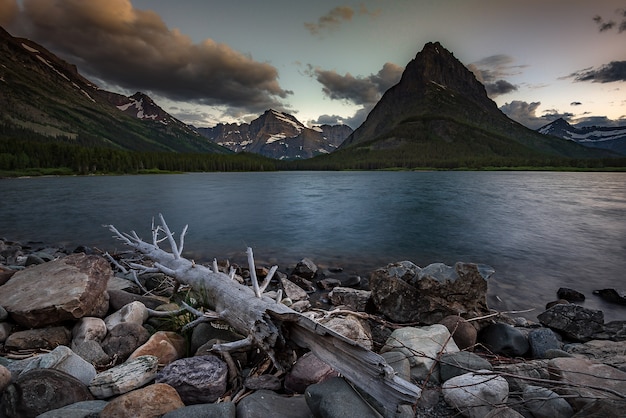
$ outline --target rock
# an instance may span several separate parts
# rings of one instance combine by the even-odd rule
[[[166,383],[176,389],[184,403],[188,405],[193,404],[214,402],[225,393],[227,386],[228,369],[226,363],[216,356],[212,355],[206,355],[180,359],[171,363],[158,373],[156,377],[156,382],[161,383]]]
[[[588,404],[571,417],[574,418],[599,418],[618,417],[623,416],[624,412],[626,409],[626,400],[622,399],[606,399],[598,399]]]
[[[72,344],[78,344],[87,341],[92,341],[101,342],[105,337],[107,333],[107,328],[105,323],[101,318],[91,317],[83,317],[76,322],[72,330]]]
[[[313,415],[317,417],[334,418],[354,417],[367,418],[378,418],[381,416],[367,403],[363,399],[346,381],[338,377],[333,377],[321,383],[311,385],[306,389],[305,396],[306,402]]]
[[[336,287],[329,293],[329,297],[334,306],[338,306],[342,305],[354,311],[360,312],[364,312],[372,291],[360,290],[344,287]]]
[[[567,338],[577,341],[588,341],[592,339],[595,334],[603,331],[604,321],[604,316],[602,311],[585,308],[574,304],[556,305],[545,311],[537,316],[538,320],[545,326],[563,334]]]
[[[440,373],[441,381],[444,382],[453,377],[461,375],[472,371],[485,370],[492,370],[492,365],[485,359],[473,353],[465,351],[458,351],[460,352],[446,353],[442,355],[439,361],[440,367]]]
[[[198,324],[192,331],[190,353],[196,353],[199,348],[211,340],[221,340],[227,342],[237,341],[242,339],[245,337],[238,333],[229,325],[225,322],[219,321],[210,321],[212,322]]]
[[[531,330],[528,334],[528,341],[530,348],[531,357],[536,359],[547,358],[546,353],[550,350],[557,350],[561,349],[562,345],[557,336],[550,328],[540,328]]]
[[[592,340],[585,343],[577,344],[570,344],[566,346],[566,352],[577,357],[583,356],[598,363],[606,364],[626,372],[626,341],[618,341],[620,342],[604,340]]]
[[[440,263],[432,264],[422,269],[407,261],[386,266],[373,272],[370,283],[372,301],[378,310],[395,322],[419,322],[433,325],[449,315],[462,315],[468,317],[480,316],[489,313],[486,300],[487,290],[487,279],[494,272],[490,267],[467,263],[456,263],[453,268]]]
[[[626,296],[624,292],[609,288],[609,289],[594,290],[592,294],[599,296],[606,301],[613,303],[622,305],[626,305]]]
[[[2,393],[0,405],[0,416],[11,418],[34,417],[47,411],[60,408],[67,405],[82,401],[93,400],[92,396],[85,385],[77,379],[61,371],[53,369],[35,369],[21,375]]]
[[[141,418],[150,418],[159,417],[169,412],[176,410],[185,406],[175,389],[166,384],[159,383],[150,385],[143,388],[134,390],[118,397],[112,400],[104,407],[99,416],[101,418],[122,418],[126,417]]]
[[[283,396],[271,391],[263,390],[259,390],[244,398],[237,404],[236,411],[236,418],[311,418],[311,413],[304,396]]]
[[[126,360],[130,354],[149,339],[149,333],[142,325],[126,322],[118,325],[111,329],[103,341],[101,345],[105,353],[111,357],[115,356],[122,361]]]
[[[557,294],[557,298],[566,300],[569,302],[581,302],[585,300],[585,295],[575,290],[568,288],[563,288],[563,287],[558,289]]]
[[[295,393],[304,393],[305,389],[312,384],[319,383],[331,377],[340,375],[335,371],[326,363],[321,360],[311,352],[307,352],[297,360],[285,377],[284,386],[287,391]]]
[[[574,415],[574,411],[567,401],[551,390],[543,387],[528,385],[524,390],[522,395],[523,403],[523,408],[531,414],[535,418],[569,418]]]
[[[586,359],[576,358],[558,358],[549,360],[548,367],[552,380],[569,383],[568,385],[560,386],[555,389],[558,394],[568,397],[570,403],[577,411],[597,399],[605,398],[618,399],[618,397],[609,391],[614,391],[622,394],[626,394],[626,372],[621,371],[605,364],[596,363]]]
[[[97,399],[105,399],[109,397],[126,393],[134,390],[153,380],[157,374],[158,360],[155,356],[142,356],[119,365],[97,374],[88,386],[90,391]]]
[[[98,417],[103,408],[109,403],[107,401],[99,400],[92,400],[90,401],[82,401],[71,404],[58,409],[51,410],[37,416],[37,418],[93,418]]]
[[[317,266],[311,259],[305,258],[298,262],[293,271],[292,274],[296,275],[308,280],[313,280],[318,270]]]
[[[316,291],[315,287],[311,281],[297,275],[291,275],[288,279],[308,293],[311,293]]]
[[[146,307],[150,309],[155,309],[164,303],[164,299],[152,296],[145,296],[139,295],[122,290],[113,290],[109,289],[108,292],[110,296],[110,310],[117,311],[123,307],[133,302],[141,302]]]
[[[334,315],[330,317],[320,319],[319,322],[327,327],[340,334],[354,341],[371,350],[373,346],[371,331],[367,322],[353,315],[347,314],[345,315]]]
[[[1,322],[0,325],[0,343],[4,343],[11,333],[13,327],[10,323],[6,322]]]
[[[265,374],[258,376],[250,376],[245,379],[244,384],[245,387],[251,390],[280,390],[282,387],[282,383],[278,377],[270,374]]]
[[[296,301],[307,300],[309,297],[306,291],[301,288],[297,285],[288,279],[284,278],[279,278],[283,289],[284,296],[290,299],[294,302]]]
[[[471,418],[482,418],[492,411],[495,407],[504,405],[508,399],[509,389],[507,381],[503,377],[492,374],[492,372],[485,370],[486,371],[472,372],[454,377],[446,381],[442,386],[442,390],[443,396],[446,402],[457,409],[464,415]]]
[[[111,358],[105,352],[101,345],[97,342],[92,340],[88,340],[81,343],[77,344],[72,343],[72,351],[88,362],[92,364],[97,367],[103,367],[111,363]]]
[[[502,407],[497,407],[491,410],[484,418],[524,418],[524,416],[518,412],[506,406],[500,406]]]
[[[141,325],[148,319],[148,313],[145,305],[141,302],[135,301],[124,306],[119,310],[108,316],[104,320],[107,329],[110,331],[116,326],[122,323],[131,323]]]
[[[128,358],[131,359],[146,355],[151,355],[157,357],[160,365],[166,365],[184,356],[186,352],[186,341],[182,336],[174,332],[168,331],[158,331],[149,338],[148,341],[134,351]]]
[[[397,351],[402,353],[408,358],[411,365],[411,375],[414,380],[423,380],[430,376],[438,379],[439,374],[437,370],[432,374],[432,370],[435,365],[435,360],[440,353],[445,353],[458,352],[459,350],[446,327],[439,324],[418,328],[411,327],[407,327],[394,330],[381,350],[381,353],[392,351]]]
[[[564,299],[561,299],[553,301],[547,303],[545,307],[546,309],[546,310],[556,305],[569,305],[567,304],[571,303]]]
[[[335,278],[324,278],[326,279],[322,279],[317,282],[318,286],[319,287],[323,290],[331,290],[336,287],[341,286],[342,284],[340,280]]]
[[[65,327],[61,326],[52,327],[19,331],[13,333],[5,340],[5,349],[18,351],[19,350],[42,349],[51,350],[59,346],[69,346],[71,343],[71,331]]]
[[[497,365],[493,367],[496,372],[502,372],[509,385],[510,392],[521,393],[527,386],[533,382],[533,379],[549,380],[551,377],[548,368],[548,360],[532,360],[518,363]]]
[[[478,341],[482,344],[494,354],[503,355],[511,357],[520,357],[527,353],[529,349],[529,344],[526,336],[514,327],[510,325],[502,323],[497,323],[489,325],[482,329],[478,336]]]
[[[473,349],[477,341],[477,330],[473,325],[463,318],[457,315],[451,315],[442,319],[439,323],[443,325],[448,329],[457,345],[460,350]]]
[[[73,254],[63,258],[27,268],[16,273],[8,282],[3,285],[0,294],[0,304],[9,312],[12,319],[20,325],[30,328],[38,328],[88,316],[102,317],[108,309],[108,295],[106,291],[107,283],[113,272],[107,260],[99,256],[89,256],[82,254]]]
[[[605,324],[604,329],[602,333],[596,334],[597,338],[616,341],[626,341],[626,321],[612,321]]]
[[[95,367],[73,352],[69,347],[63,346],[59,346],[52,351],[34,357],[20,375],[36,369],[55,369],[66,373],[81,381],[86,387],[96,375]]]
[[[4,307],[0,306],[0,322],[2,322],[6,321],[9,317],[8,313]]]
[[[398,375],[405,380],[411,381],[411,365],[407,357],[403,353],[396,351],[389,351],[381,354],[389,366],[391,366]]]
[[[236,418],[236,405],[231,402],[221,402],[214,404],[201,404],[186,406],[167,413],[162,416],[162,418]]]
[[[2,393],[11,382],[12,379],[12,375],[10,371],[4,366],[0,365],[0,394]]]

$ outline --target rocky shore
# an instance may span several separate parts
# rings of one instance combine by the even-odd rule
[[[290,369],[280,372],[262,350],[255,348],[216,353],[213,346],[243,339],[226,321],[209,321],[203,294],[180,284],[162,272],[135,274],[131,265],[151,265],[151,261],[131,251],[107,255],[83,246],[72,251],[40,244],[22,244],[0,239],[0,417],[180,417],[381,417],[378,401],[307,350],[294,346]],[[394,262],[375,270],[367,277],[350,276],[339,269],[321,269],[307,257],[294,266],[279,268],[270,283],[267,293],[294,309],[382,356],[398,376],[419,386],[420,396],[416,404],[400,406],[394,417],[623,417],[626,400],[626,321],[605,322],[602,312],[577,305],[585,296],[571,289],[555,289],[554,302],[547,305],[536,322],[489,309],[486,297],[492,269],[487,266],[465,263],[419,267],[408,261]],[[235,280],[250,285],[249,268],[222,262],[217,266],[226,272],[233,268]],[[261,279],[270,273],[270,266],[258,266],[253,273]],[[623,303],[619,291],[601,290],[616,303]]]

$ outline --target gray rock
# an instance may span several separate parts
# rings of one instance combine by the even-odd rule
[[[38,328],[80,318],[86,316],[103,316],[108,309],[107,283],[113,272],[107,260],[99,256],[87,256],[83,254],[73,254],[63,258],[27,268],[17,272],[3,286],[3,290],[0,294],[0,303],[10,314],[12,319],[19,324],[31,328]]]
[[[468,373],[454,377],[446,381],[442,386],[442,390],[443,396],[447,403],[459,410],[464,415],[471,418],[482,418],[498,406],[505,406],[509,393],[509,387],[507,382],[503,377],[492,374],[487,370],[483,371]]]
[[[585,308],[574,304],[558,304],[545,311],[537,316],[540,322],[545,326],[559,332],[566,337],[575,341],[588,341],[592,339],[595,334],[603,331],[604,323],[604,316],[602,311]]]
[[[591,340],[585,343],[573,344],[567,345],[565,348],[569,356],[583,356],[598,363],[606,364],[622,371],[626,372],[626,341]]]
[[[156,375],[156,383],[164,383],[169,385],[176,389],[185,405],[193,404],[214,402],[225,393],[227,386],[228,369],[226,363],[216,356],[212,355],[206,355],[180,359],[173,362],[168,365]]]
[[[5,416],[10,418],[33,417],[48,411],[60,408],[67,405],[82,401],[93,400],[93,397],[85,385],[77,379],[61,371],[53,369],[37,369],[21,375],[3,392],[0,404],[0,416]]]
[[[551,390],[543,387],[528,385],[524,390],[522,397],[523,401],[523,407],[532,414],[533,418],[570,418],[574,413],[574,411],[567,401]]]
[[[548,328],[539,328],[531,330],[528,334],[528,342],[530,346],[530,353],[532,357],[536,359],[547,358],[546,353],[550,350],[557,350],[561,349],[562,345],[554,331]]]
[[[585,295],[573,289],[567,288],[559,288],[557,292],[557,298],[566,300],[569,302],[581,302],[585,300]]]
[[[12,377],[11,371],[4,366],[0,364],[0,394],[4,391],[7,386],[11,383]]]
[[[149,331],[139,324],[125,322],[118,325],[111,329],[103,341],[101,345],[105,353],[111,357],[115,356],[122,361],[126,360],[135,350],[149,339]]]
[[[13,327],[10,323],[6,322],[0,322],[0,343],[4,343],[6,340],[11,334]]]
[[[153,380],[157,374],[158,360],[156,356],[142,356],[135,359],[109,369],[97,374],[95,378],[90,382],[89,387],[90,392],[98,399],[105,399],[109,397],[126,393],[138,388]]]
[[[397,351],[389,351],[381,354],[389,366],[391,366],[398,375],[405,380],[410,381],[411,379],[411,365],[408,359],[404,353]]]
[[[622,399],[598,399],[581,408],[572,418],[598,418],[619,417],[624,415],[624,411],[626,411],[626,400]]]
[[[107,404],[109,402],[102,400],[94,400],[90,401],[83,401],[74,403],[58,409],[51,410],[37,416],[37,418],[97,418],[102,410]]]
[[[379,418],[380,414],[364,401],[362,397],[344,380],[338,377],[333,377],[321,383],[315,384],[308,387],[305,393],[306,402],[310,410],[315,417],[336,418],[354,417],[367,418]]]
[[[548,360],[532,360],[523,362],[510,364],[506,364],[494,366],[494,370],[498,372],[503,372],[504,376],[508,383],[511,391],[516,393],[523,392],[524,388],[530,384],[531,384],[533,379],[551,380],[551,375],[548,370]]]
[[[373,345],[371,330],[367,321],[365,321],[353,315],[347,314],[345,315],[335,315],[328,318],[323,318],[319,320],[319,322],[336,332],[356,342],[369,349],[372,349]]]
[[[354,311],[360,312],[365,311],[366,306],[370,298],[371,291],[361,290],[344,287],[335,287],[328,295],[333,305],[338,306],[343,305]]]
[[[199,404],[186,406],[167,413],[162,416],[162,418],[236,418],[236,407],[234,403],[230,402],[222,402],[214,404]]]
[[[4,307],[0,306],[0,322],[3,322],[7,320],[8,318],[8,313]]]
[[[63,346],[59,346],[49,353],[42,354],[34,358],[22,372],[22,374],[37,369],[53,369],[65,372],[82,382],[84,385],[88,385],[96,375],[95,367],[73,352],[69,347]]]
[[[519,357],[525,355],[529,349],[529,345],[527,337],[517,329],[507,324],[499,323],[489,325],[482,329],[478,336],[478,341],[481,343],[494,354],[503,355],[511,357]]]
[[[71,342],[71,331],[65,327],[61,326],[42,328],[13,332],[5,341],[5,348],[8,350],[15,350],[44,349],[51,350],[58,346],[62,345],[69,346]]]
[[[524,418],[524,416],[518,412],[506,406],[501,406],[503,407],[498,407],[489,412],[484,418]]]
[[[250,376],[245,379],[244,384],[245,387],[251,390],[280,390],[282,387],[282,383],[278,377],[270,374],[265,374],[258,376]]]
[[[116,311],[120,309],[124,306],[135,301],[138,301],[142,303],[148,308],[155,309],[159,306],[164,304],[164,300],[153,296],[144,296],[117,289],[113,290],[109,289],[108,292],[110,296],[110,310]]]
[[[237,404],[236,413],[237,418],[311,418],[311,413],[304,396],[300,395],[292,396],[283,396],[271,391],[264,390],[260,390],[244,398]]]
[[[305,258],[298,262],[293,271],[292,274],[296,275],[308,280],[312,280],[315,276],[318,270],[317,266],[311,259]]]
[[[142,325],[148,318],[148,313],[145,305],[137,300],[124,306],[120,309],[107,317],[104,320],[107,330],[111,330],[116,326],[123,323],[132,323]]]
[[[473,353],[464,351],[452,353],[446,353],[442,355],[439,362],[440,368],[440,373],[441,381],[444,382],[453,377],[461,375],[472,371],[485,370],[492,370],[492,365],[485,359]]]

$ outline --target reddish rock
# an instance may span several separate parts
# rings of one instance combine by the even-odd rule
[[[5,342],[5,349],[11,350],[47,349],[52,350],[59,346],[69,346],[71,342],[71,331],[65,327],[60,326],[56,327],[52,327],[20,331],[12,333]]]
[[[185,354],[186,348],[186,341],[182,336],[174,332],[162,331],[158,331],[149,338],[147,342],[138,348],[130,355],[129,360],[144,355],[151,355],[157,357],[160,365],[167,365],[178,359],[182,358]]]
[[[450,315],[441,320],[440,324],[444,325],[448,329],[457,345],[460,350],[473,349],[477,340],[477,329],[463,318],[457,315]]]
[[[308,352],[298,359],[290,371],[285,377],[284,385],[286,390],[296,393],[304,393],[305,389],[310,385],[321,382],[331,377],[340,375],[328,365],[312,353]]]
[[[113,399],[104,407],[99,416],[101,418],[124,418],[128,417],[139,418],[155,418],[185,406],[177,392],[174,388],[166,384],[160,383],[156,383],[143,388],[132,391]]]

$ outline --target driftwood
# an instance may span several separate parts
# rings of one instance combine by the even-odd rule
[[[152,243],[145,242],[133,231],[129,234],[120,232],[112,225],[107,226],[118,238],[153,261],[155,271],[160,271],[205,294],[206,299],[213,311],[206,315],[211,318],[223,320],[247,338],[239,341],[215,345],[212,350],[225,352],[255,346],[263,350],[280,371],[290,368],[293,361],[292,343],[308,349],[340,373],[354,385],[375,399],[378,405],[373,405],[385,416],[395,416],[399,405],[416,403],[421,394],[420,388],[396,375],[394,371],[385,361],[383,357],[315,321],[264,295],[263,291],[269,282],[269,277],[259,286],[254,270],[252,250],[247,249],[253,288],[239,284],[232,276],[218,271],[216,263],[212,269],[195,263],[182,257],[186,225],[177,242],[160,214],[160,225],[152,225]],[[169,243],[172,252],[163,251],[158,244],[166,239]],[[135,265],[134,267],[146,270],[145,266]]]

